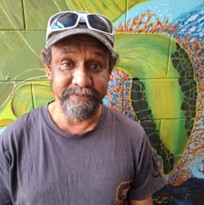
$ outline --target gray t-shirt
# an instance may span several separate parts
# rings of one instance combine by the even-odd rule
[[[152,151],[151,146],[145,133],[141,126],[136,122],[128,118],[105,106],[103,106],[102,116],[96,126],[93,130],[81,135],[74,135],[65,133],[56,126],[49,115],[47,105],[46,105],[19,118],[6,129],[0,137],[0,205],[8,205],[12,204],[19,205],[106,205],[126,204],[127,198],[141,200],[149,196],[163,186],[163,181],[153,162]]]

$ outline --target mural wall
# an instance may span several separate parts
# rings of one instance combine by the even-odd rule
[[[101,1],[87,0],[14,0],[0,0],[0,49],[1,53],[0,74],[0,132],[13,121],[25,113],[34,109],[53,99],[50,85],[45,76],[44,69],[39,58],[39,54],[45,43],[45,31],[48,17],[57,12],[64,10],[84,10],[95,13],[102,13],[113,21],[116,33],[115,40],[115,49],[119,55],[119,61],[112,74],[107,95],[104,100],[105,104],[138,121],[144,128],[154,148],[161,157],[162,161],[162,171],[167,185],[154,196],[154,204],[175,204],[196,205],[203,204],[204,195],[204,0],[105,0]]]

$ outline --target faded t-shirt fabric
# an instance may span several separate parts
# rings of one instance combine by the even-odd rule
[[[144,199],[162,187],[163,183],[162,177],[156,169],[153,162],[152,155],[152,149],[147,137],[142,127],[136,122],[103,105],[103,109],[101,117],[98,123],[94,129],[81,135],[66,134],[56,126],[49,115],[48,109],[48,105],[45,105],[21,117],[9,126],[2,134],[0,138],[0,205],[83,205],[109,205],[126,204],[128,198],[132,200],[139,200]]]

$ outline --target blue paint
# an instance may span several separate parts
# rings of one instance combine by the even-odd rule
[[[194,8],[203,3],[204,3],[204,0],[153,0],[148,2],[142,3],[136,6],[129,11],[128,12],[127,21],[128,19],[132,19],[136,16],[138,16],[143,13],[145,13],[149,8],[151,12],[151,14],[156,14],[159,19],[162,20],[166,17],[171,22],[182,14],[188,12],[189,12]],[[114,24],[115,27],[117,28],[120,23],[122,22],[122,24],[126,22],[126,19],[124,14],[122,17],[117,20]],[[153,23],[155,21],[155,17],[153,17],[152,19]]]
[[[185,38],[185,37],[188,32],[188,35],[192,37],[191,40],[192,41],[196,40],[194,39],[204,40],[204,0],[203,3],[196,7],[195,7],[190,11],[182,14],[177,18],[173,21],[173,23],[178,25],[177,31],[178,31],[179,38]]]
[[[203,156],[200,158],[196,158],[194,163],[190,168],[193,175],[193,177],[197,178],[204,179],[204,158]]]

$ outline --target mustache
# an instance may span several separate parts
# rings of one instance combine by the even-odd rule
[[[96,99],[100,98],[100,97],[99,93],[94,89],[92,88],[88,88],[72,87],[74,88],[70,88],[64,91],[62,95],[63,95],[63,98],[66,98],[70,96],[76,94],[74,95],[88,96],[92,98],[96,98]]]

